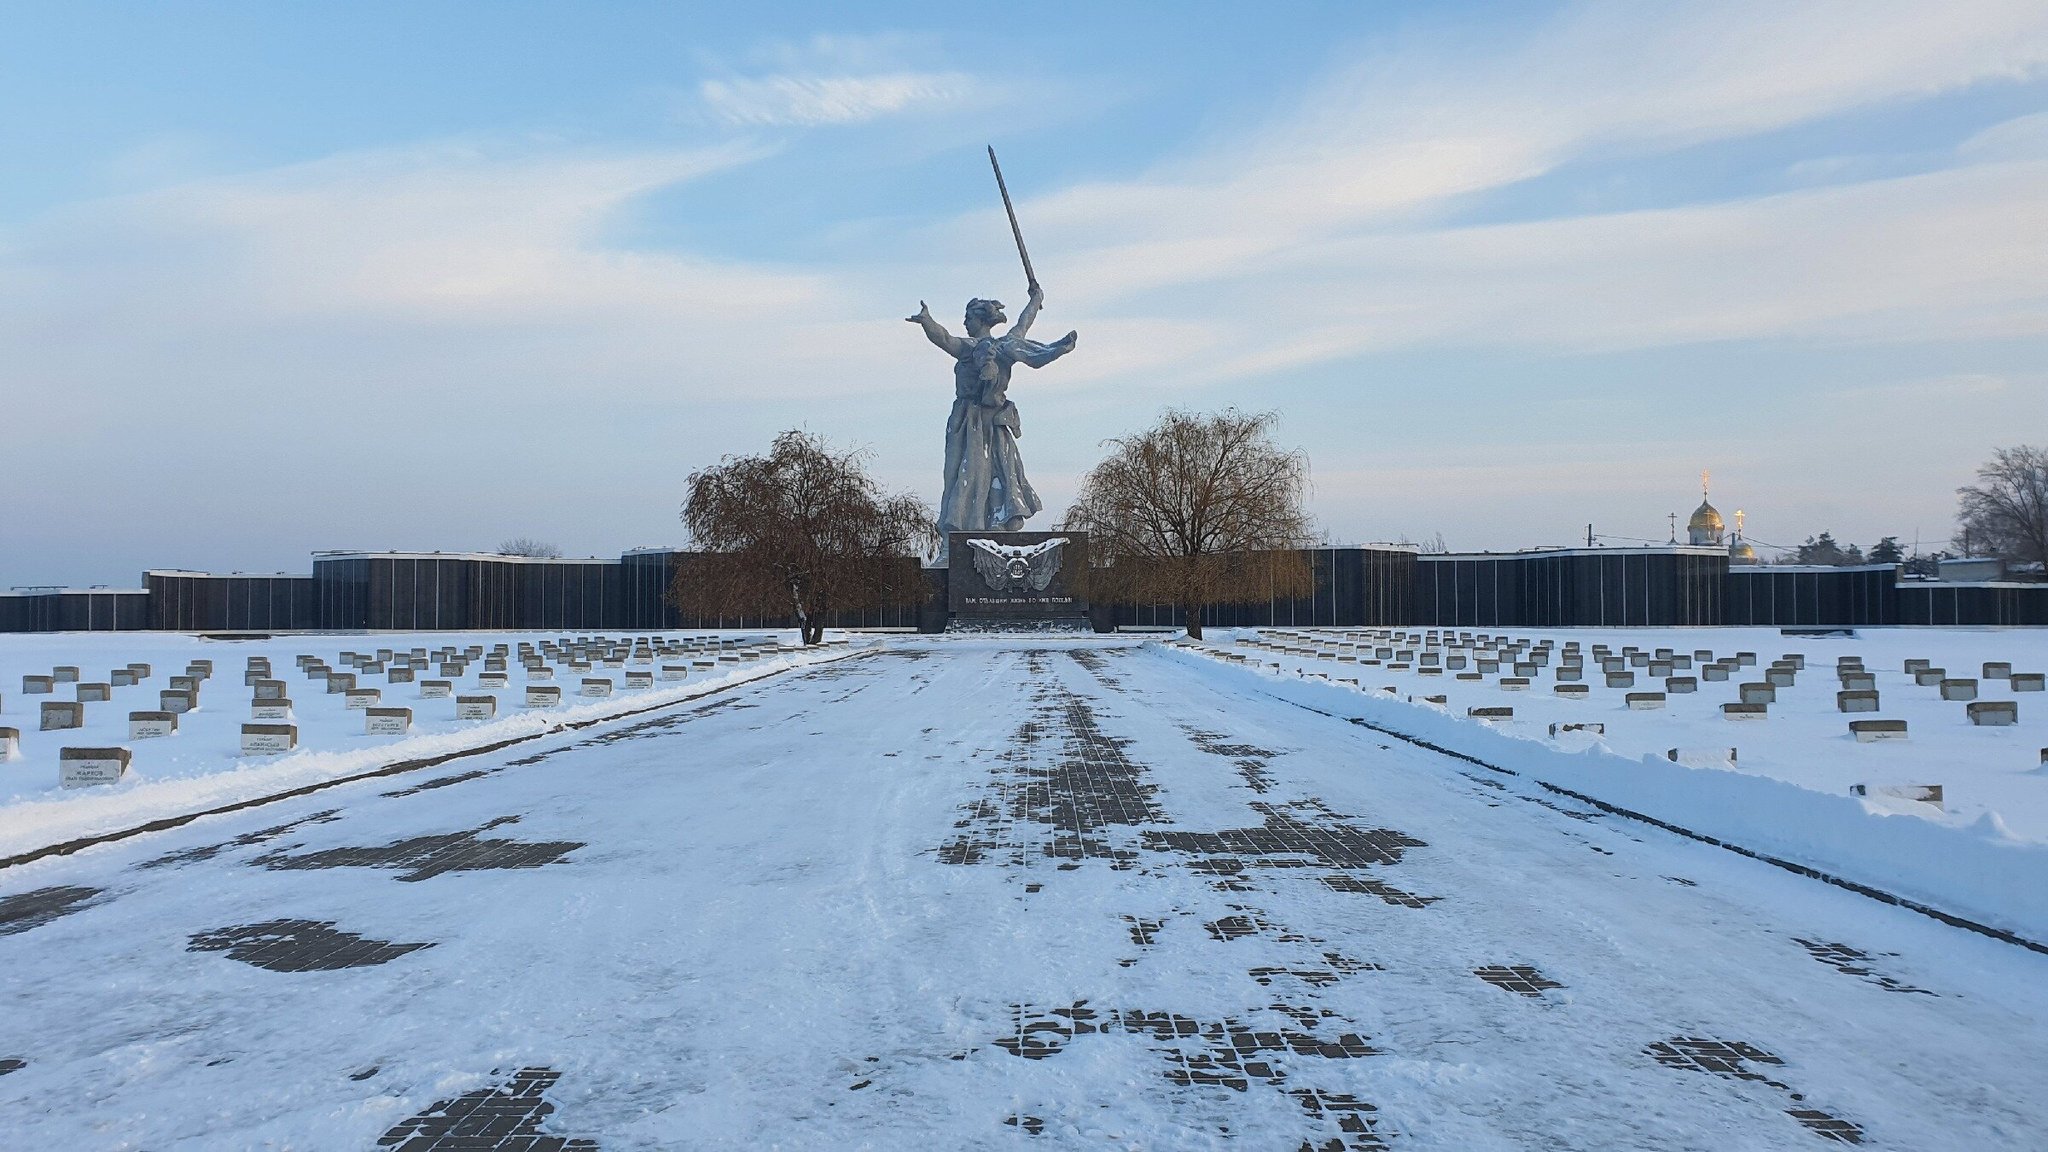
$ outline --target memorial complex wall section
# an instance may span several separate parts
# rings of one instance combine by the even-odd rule
[[[1909,581],[1893,566],[1729,565],[1725,550],[1706,547],[1576,548],[1500,553],[1422,554],[1407,545],[1368,545],[1307,550],[1315,586],[1310,596],[1210,607],[1203,616],[1206,627],[1598,627],[1747,625],[1788,627],[1931,626],[2048,626],[2048,583]],[[794,625],[783,617],[686,617],[666,597],[681,551],[637,548],[615,560],[535,558],[485,553],[325,552],[314,555],[311,575],[150,571],[141,589],[29,588],[0,593],[0,632],[152,630],[215,633],[491,630],[780,628]],[[944,630],[951,590],[946,568],[915,569],[906,559],[906,578],[923,580],[929,592],[926,604],[834,614],[831,627]],[[1090,614],[1098,627],[1173,628],[1183,623],[1173,605],[1095,603]]]

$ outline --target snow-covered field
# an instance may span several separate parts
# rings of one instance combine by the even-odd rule
[[[1444,696],[1443,708],[1462,718],[1470,707],[1513,707],[1514,719],[1493,725],[1500,730],[1574,750],[1598,744],[1623,755],[1665,757],[1676,748],[1690,763],[1705,764],[1734,749],[1728,770],[1767,777],[1833,795],[1847,795],[1855,784],[1869,787],[1869,806],[1960,827],[1988,821],[2016,840],[2048,844],[2048,692],[2011,692],[2007,681],[1980,678],[1984,663],[2005,662],[2016,672],[2048,673],[2048,629],[1861,629],[1854,637],[1782,635],[1777,629],[1468,630],[1476,634],[1552,642],[1556,651],[1576,640],[1585,652],[1602,643],[1617,654],[1630,647],[1653,654],[1662,647],[1688,657],[1700,649],[1726,656],[1751,651],[1758,661],[1720,682],[1699,680],[1694,694],[1668,694],[1661,710],[1631,711],[1625,695],[1664,687],[1642,667],[1633,667],[1633,688],[1607,688],[1600,667],[1587,657],[1583,700],[1555,695],[1557,662],[1540,669],[1525,690],[1505,690],[1500,681],[1514,672],[1508,664],[1478,680],[1457,678],[1457,670],[1423,674],[1414,660],[1402,669],[1243,646],[1252,659],[1284,669],[1353,678],[1368,691],[1392,687],[1401,699]],[[1317,645],[1326,653],[1374,658],[1376,649],[1427,652],[1431,646],[1371,638],[1374,630],[1245,630],[1210,634],[1212,644],[1259,639],[1294,647]],[[1979,700],[2016,702],[2019,723],[2008,728],[1971,725],[1963,702],[1942,700],[1938,687],[1918,685],[1903,669],[1908,659],[1927,659],[1954,678],[1977,678]],[[1779,688],[1764,721],[1724,720],[1719,706],[1736,700],[1740,683],[1761,681],[1770,662],[1796,652],[1807,665],[1791,687]],[[1838,713],[1836,666],[1840,657],[1858,657],[1874,676],[1882,707],[1869,713]],[[1896,719],[1907,722],[1907,739],[1860,743],[1850,735],[1849,720]],[[1942,785],[1943,805],[1893,802],[1877,794],[1883,786]],[[1605,732],[1550,731],[1552,725],[1603,724]],[[1421,638],[1436,630],[1401,629],[1389,631]],[[1675,673],[1700,679],[1696,668]]]
[[[362,781],[0,874],[0,1147],[83,1149],[424,1148],[1159,1148],[1780,1150],[1858,1141],[1873,1149],[2038,1149],[2048,1128],[2048,958],[1637,823],[1299,705],[1289,694],[1349,691],[1129,640],[901,638],[692,703],[403,776]]]
[[[501,632],[290,636],[261,640],[221,641],[176,634],[49,634],[0,637],[0,726],[19,730],[19,753],[11,762],[0,761],[0,858],[82,836],[264,795],[406,759],[435,756],[690,697],[792,666],[845,654],[844,646],[814,653],[797,650],[794,633],[660,633],[677,654],[574,672],[564,659],[551,660],[552,678],[533,682],[560,686],[561,701],[551,706],[526,707],[524,697],[529,678],[517,655],[520,645],[560,644],[604,635]],[[485,659],[469,660],[454,677],[442,676],[443,664],[432,660],[408,682],[390,683],[387,671],[357,675],[357,686],[379,689],[378,705],[411,708],[411,729],[403,735],[368,735],[365,714],[298,667],[299,654],[316,655],[338,672],[351,672],[340,654],[492,649],[508,649],[504,687],[481,688]],[[298,748],[283,755],[244,754],[241,726],[252,722],[253,690],[243,679],[250,658],[269,659],[272,678],[285,682]],[[149,677],[135,685],[112,687],[110,701],[86,703],[84,728],[40,731],[41,702],[75,700],[79,683],[58,683],[50,694],[24,694],[24,676],[47,676],[59,665],[79,668],[81,684],[107,684],[113,669],[148,663]],[[179,716],[175,736],[130,739],[129,714],[159,709],[161,692],[195,660],[212,660],[212,675],[201,683],[199,709]],[[59,786],[60,748],[125,746],[134,755],[129,771],[118,784],[78,788]],[[457,695],[494,697],[496,713],[490,721],[457,719]],[[613,693],[603,699],[579,696],[584,677],[610,679]],[[700,668],[699,661],[717,661],[720,642],[757,655]],[[423,698],[422,681],[449,679],[450,696]],[[660,679],[662,666],[691,666],[681,682]],[[651,687],[628,688],[627,673],[654,673]]]

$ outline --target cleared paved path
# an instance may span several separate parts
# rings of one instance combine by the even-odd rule
[[[1784,1149],[1857,1141],[1870,1148],[2038,1148],[2048,1144],[2048,960],[1601,814],[1263,696],[1254,677],[1112,644],[908,642],[596,735],[347,788],[0,875],[0,1069],[0,1147],[505,1149],[1066,1147]]]

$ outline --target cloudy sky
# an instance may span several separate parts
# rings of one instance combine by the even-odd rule
[[[981,149],[998,147],[1048,299],[1038,333],[1081,332],[1074,355],[1016,381],[1028,465],[1055,515],[1106,439],[1142,426],[1166,405],[1276,409],[1281,440],[1310,454],[1318,522],[1335,542],[1434,538],[1458,550],[1568,543],[1586,532],[1661,539],[1710,467],[1718,506],[1747,509],[1754,539],[1945,540],[1958,486],[1995,445],[2048,440],[2048,3],[1986,0],[1643,4],[1407,3],[960,5],[701,3],[51,3],[0,5],[0,584],[133,584],[144,567],[304,571],[315,548],[486,550],[521,534],[594,556],[683,540],[676,513],[688,472],[798,425],[864,450],[886,484],[937,498],[950,365],[902,319],[924,299],[951,325],[974,294],[1021,303],[1023,282]]]

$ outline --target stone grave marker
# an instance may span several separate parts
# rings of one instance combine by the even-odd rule
[[[1482,706],[1478,707],[1468,707],[1467,712],[1468,718],[1489,722],[1499,722],[1511,720],[1514,714],[1514,708],[1506,706]]]
[[[193,711],[197,705],[196,695],[187,691],[161,690],[159,694],[159,710],[176,713],[185,713]]]
[[[1792,687],[1796,682],[1796,671],[1788,667],[1774,666],[1765,670],[1764,677],[1764,682],[1775,688],[1782,687]]]
[[[1670,694],[1693,694],[1697,692],[1697,678],[1690,676],[1674,676],[1668,678],[1665,683],[1665,691]]]
[[[76,683],[80,678],[80,669],[76,666],[57,666],[53,668],[52,678],[55,683]]]
[[[1605,735],[1605,725],[1601,722],[1581,722],[1579,723],[1552,723],[1549,727],[1549,735],[1554,738],[1561,733],[1582,732],[1594,735]]]
[[[355,687],[356,675],[352,673],[331,673],[326,677],[327,689],[328,694],[341,694],[353,691]]]
[[[2018,724],[2018,707],[2015,701],[1977,701],[1966,704],[1966,714],[1971,724],[1978,726],[2009,726]]]
[[[1878,691],[1865,689],[1845,690],[1837,692],[1837,701],[1838,711],[1842,713],[1853,713],[1876,712],[1880,710],[1880,697]]]
[[[1630,710],[1660,710],[1666,706],[1666,694],[1662,692],[1628,692],[1625,697],[1626,707]]]
[[[453,695],[453,682],[448,680],[421,680],[419,684],[421,698],[426,699],[448,698]]]
[[[613,682],[610,678],[598,677],[586,677],[581,680],[579,695],[586,697],[607,697],[611,695],[613,690]]]
[[[1876,679],[1874,673],[1864,672],[1846,672],[1840,675],[1840,685],[1844,690],[1859,691],[1871,691],[1876,689]]]
[[[253,699],[258,700],[271,700],[285,698],[287,691],[286,681],[273,679],[258,679],[252,683]]]
[[[241,751],[243,755],[275,755],[291,752],[296,746],[296,726],[288,723],[245,723],[241,729]]]
[[[1760,721],[1767,717],[1768,705],[1761,703],[1724,703],[1721,708],[1724,719],[1734,721]]]
[[[1981,679],[2010,679],[2012,672],[2012,665],[2008,662],[1983,662],[1981,672]]]
[[[255,721],[289,721],[292,717],[292,703],[288,698],[252,701],[251,719]]]
[[[1907,721],[1900,719],[1871,719],[1849,721],[1850,732],[1857,741],[1865,743],[1887,740],[1902,740],[1907,738]]]
[[[356,688],[345,693],[345,708],[349,710],[365,710],[379,704],[381,699],[381,690],[373,688]]]
[[[163,711],[130,711],[129,716],[129,738],[133,740],[168,737],[176,734],[178,726],[177,714]]]
[[[1931,804],[1938,808],[1944,806],[1943,785],[1881,785],[1855,784],[1850,787],[1850,793],[1857,797],[1882,796],[1897,799]]]
[[[209,659],[193,659],[188,662],[187,674],[196,675],[202,678],[210,678],[214,668],[213,661]]]
[[[480,673],[478,677],[478,684],[479,688],[496,689],[507,687],[508,679],[508,674],[502,671]]]
[[[17,759],[19,755],[19,730],[13,727],[0,727],[0,762],[11,761]]]
[[[1571,698],[1586,698],[1590,692],[1589,686],[1581,682],[1562,682],[1554,685],[1554,693],[1559,696]]]
[[[67,747],[59,750],[59,783],[64,788],[78,788],[117,783],[127,772],[133,756],[128,749],[117,747]]]
[[[409,665],[404,667],[392,666],[387,673],[387,683],[391,684],[408,683],[414,682],[414,671]]]
[[[1914,658],[1904,660],[1903,672],[1908,675],[1915,675],[1920,671],[1931,666],[1931,660]]]
[[[136,678],[133,672],[126,668],[110,670],[109,681],[114,687],[133,686],[136,682]]]
[[[55,677],[39,675],[24,675],[22,691],[24,695],[50,694],[54,692]]]
[[[1734,658],[1736,668],[1747,667],[1755,667],[1758,658],[1754,652],[1743,651],[1736,654]]]
[[[147,663],[131,662],[127,667],[134,675],[138,683],[148,680],[152,674],[152,666]]]
[[[1634,685],[1635,679],[1633,671],[1610,671],[1605,674],[1605,686],[1609,688],[1628,688]]]
[[[2016,672],[2011,674],[2009,681],[2010,690],[2014,692],[2039,692],[2044,691],[2044,684],[2048,684],[2048,679],[2041,673],[2020,673]]]
[[[1738,691],[1740,704],[1748,705],[1767,705],[1776,702],[1776,686],[1766,682],[1748,682],[1740,684]]]
[[[1651,660],[1647,666],[1648,675],[1653,678],[1667,678],[1673,674],[1673,664],[1667,660]]]
[[[489,720],[495,717],[496,699],[495,695],[464,695],[456,698],[456,719],[461,720]]]
[[[640,671],[628,670],[625,675],[625,688],[629,690],[651,688],[653,684],[653,673],[649,671]]]
[[[101,682],[81,682],[76,685],[75,692],[75,698],[81,702],[108,702],[111,698],[112,688],[110,684]]]
[[[1799,670],[1803,670],[1805,666],[1805,656],[1801,653],[1787,653],[1782,655],[1776,663]]]
[[[1945,668],[1931,667],[1923,667],[1914,673],[1916,684],[1920,686],[1938,686],[1947,676]]]
[[[40,713],[40,731],[50,731],[74,729],[83,727],[85,709],[83,704],[78,702],[48,701],[42,703]]]
[[[532,681],[545,681],[554,679],[554,668],[545,664],[536,666],[529,666],[527,670],[527,680]]]
[[[1944,678],[1938,686],[1942,700],[1967,702],[1976,699],[1978,695],[1978,681],[1973,678]]]
[[[560,703],[562,689],[557,685],[528,684],[525,693],[525,707],[553,707]]]
[[[403,735],[409,732],[412,720],[412,710],[407,707],[370,707],[365,709],[365,735]]]
[[[1530,688],[1531,682],[1530,678],[1517,676],[1501,677],[1497,685],[1504,691],[1526,691]]]

